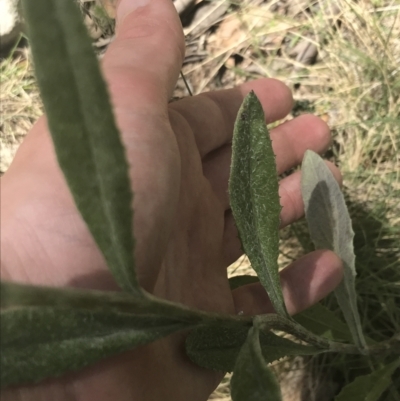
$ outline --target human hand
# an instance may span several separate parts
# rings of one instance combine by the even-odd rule
[[[121,2],[118,9],[117,36],[103,59],[103,70],[108,83],[117,120],[130,164],[130,175],[134,194],[134,229],[138,278],[144,288],[158,296],[204,310],[231,313],[241,311],[250,314],[271,312],[271,307],[264,290],[258,285],[247,286],[230,293],[225,268],[242,254],[229,205],[227,190],[230,164],[233,123],[242,100],[250,90],[254,90],[261,101],[269,123],[282,118],[291,110],[292,100],[289,90],[279,81],[268,79],[251,82],[234,89],[204,94],[168,104],[177,80],[184,53],[184,42],[179,19],[170,0],[128,0]],[[41,285],[78,287],[108,290],[118,289],[76,208],[56,160],[46,121],[42,117],[27,136],[9,170],[2,179],[2,279]],[[185,358],[182,335],[178,334],[141,348],[106,360],[94,366],[58,379],[47,380],[37,385],[8,390],[3,393],[4,400],[37,400],[42,399],[95,401],[117,400],[205,400],[221,378],[219,374],[196,367]],[[341,261],[330,251],[319,251],[308,255],[287,268],[281,275],[287,308],[293,314],[315,303],[333,289],[341,278]],[[274,128],[271,133],[279,173],[299,164],[306,149],[323,153],[330,143],[329,129],[321,120],[311,116],[303,116]],[[300,172],[281,180],[282,226],[292,223],[304,213],[300,192]],[[329,165],[339,180],[340,176],[335,166]]]

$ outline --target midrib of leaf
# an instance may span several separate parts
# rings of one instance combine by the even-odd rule
[[[128,334],[133,330],[125,329],[118,329],[117,333],[116,331],[109,330],[102,332],[97,332],[95,337],[83,336],[77,336],[69,339],[65,339],[61,340],[65,345],[72,344],[76,343],[76,341],[83,340],[81,341],[90,339],[93,342],[98,341],[101,337],[102,339],[111,338],[115,338],[122,337],[126,334]],[[35,346],[47,345],[51,346],[53,344],[58,344],[60,340],[53,339],[55,340],[48,341],[44,340],[35,342]],[[20,345],[16,346],[11,346],[7,345],[7,350],[17,349],[18,350],[29,347],[29,344],[24,347]]]
[[[268,269],[268,264],[265,258],[264,252],[261,251],[262,247],[260,236],[258,235],[259,229],[259,225],[257,221],[256,214],[258,213],[252,213],[253,223],[256,228],[255,232],[256,232],[255,236],[256,236],[258,244],[258,249],[260,249],[260,253],[263,262],[266,267],[264,270],[266,271],[270,281],[273,282],[275,279],[271,273],[269,267]],[[274,299],[280,299],[282,296],[282,294],[277,292],[274,286],[268,286],[268,290],[273,292]],[[253,185],[250,185],[250,191],[252,199],[253,210],[257,210],[255,198],[254,190],[252,189]],[[249,174],[249,182],[251,182],[251,172]],[[273,268],[277,268],[275,262]],[[259,281],[264,281],[261,277]],[[263,286],[266,287],[267,283]]]
[[[123,338],[131,333],[135,329],[122,329],[118,328],[118,330],[106,330],[103,332],[97,332],[95,336],[91,337],[86,335],[78,336],[68,339],[62,339],[61,342],[67,346],[67,345],[76,343],[78,341],[85,341],[90,339],[91,343],[100,342],[104,342],[109,339],[118,338]],[[51,346],[52,344],[56,344],[61,341],[55,339],[50,341],[36,341],[34,346],[39,346],[46,345]],[[24,347],[20,345],[16,346],[7,346],[8,350],[15,348],[18,350],[29,347],[29,344]],[[137,333],[141,332],[143,335],[145,332],[145,330],[141,329],[136,331]],[[176,322],[176,326],[179,327],[179,322]],[[185,328],[190,329],[189,325]],[[171,328],[175,325],[171,324]],[[184,325],[180,322],[181,326]],[[135,345],[132,346],[134,349]]]

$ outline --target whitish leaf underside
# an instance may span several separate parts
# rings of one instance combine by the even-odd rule
[[[307,220],[312,241],[317,249],[329,249],[333,251],[342,259],[344,267],[344,278],[334,292],[352,334],[353,340],[360,348],[365,348],[366,344],[361,325],[360,317],[358,311],[355,284],[356,271],[355,266],[355,256],[353,248],[353,239],[354,235],[350,218],[343,195],[338,184],[333,175],[320,156],[309,150],[305,154],[302,167],[302,192]]]

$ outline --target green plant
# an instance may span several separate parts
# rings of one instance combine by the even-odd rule
[[[133,256],[134,240],[132,236],[132,199],[124,150],[114,121],[105,86],[76,6],[69,0],[31,2],[27,0],[23,3],[27,19],[38,78],[58,159],[76,204],[123,292],[108,292],[45,288],[8,283],[1,283],[1,386],[35,382],[50,376],[58,376],[70,370],[76,370],[107,356],[145,344],[180,330],[192,329],[186,341],[187,354],[199,365],[223,371],[233,371],[232,394],[234,400],[264,400],[266,390],[272,400],[280,400],[280,387],[266,364],[287,355],[308,355],[332,352],[385,356],[388,352],[399,351],[400,337],[376,344],[367,343],[360,328],[354,286],[354,258],[351,245],[352,233],[343,198],[335,181],[319,157],[311,152],[307,152],[304,163],[303,193],[312,237],[316,245],[335,250],[345,262],[345,281],[336,294],[345,314],[349,328],[335,319],[327,325],[340,340],[353,340],[355,345],[319,335],[327,326],[320,322],[325,310],[321,305],[295,319],[288,316],[279,283],[277,262],[279,237],[278,233],[280,209],[274,156],[261,105],[253,92],[246,98],[239,113],[235,128],[230,189],[232,208],[244,247],[278,314],[249,317],[206,313],[156,298],[139,287],[136,279]],[[387,387],[388,379],[400,363],[395,361],[375,373],[374,378],[382,383],[379,388]],[[69,83],[54,103],[54,91],[59,81]],[[329,218],[322,232],[312,219]],[[46,8],[48,23],[37,24]],[[231,283],[236,286],[251,279],[243,277]],[[290,339],[276,334],[276,330],[291,335]],[[74,146],[74,160],[70,157]],[[321,236],[326,242],[318,242]]]

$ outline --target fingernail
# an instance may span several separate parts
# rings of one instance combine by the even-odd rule
[[[143,7],[149,4],[150,0],[121,0],[117,8],[117,18],[120,22],[121,21],[129,14],[141,7]]]

